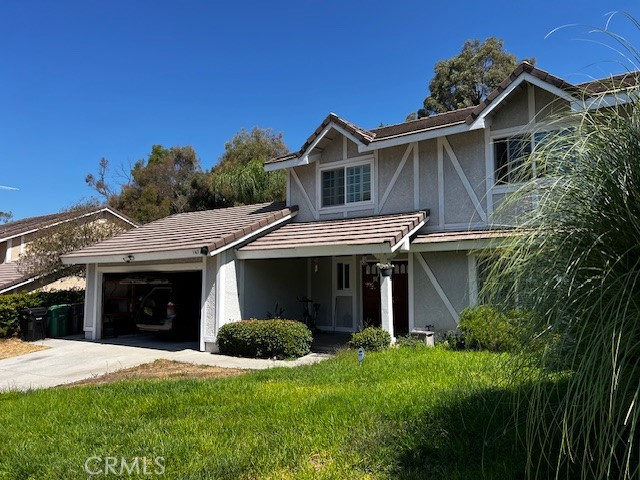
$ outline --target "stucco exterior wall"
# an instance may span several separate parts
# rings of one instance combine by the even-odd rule
[[[396,172],[409,145],[400,146],[378,150],[378,209],[380,214],[387,214],[412,211],[414,206],[413,181],[413,154],[411,153],[404,165],[384,204],[381,203],[384,195]]]
[[[567,113],[570,108],[569,103],[565,100],[558,97],[547,91],[537,87],[535,87],[534,92],[535,98],[536,122],[551,121],[562,113]]]
[[[495,130],[527,125],[529,122],[528,99],[527,84],[523,83],[517,90],[513,92],[503,104],[498,107],[492,118],[491,129]]]
[[[457,328],[457,318],[454,318],[419,260],[418,255],[422,255],[425,262],[433,274],[439,286],[457,314],[469,305],[469,275],[468,258],[466,252],[435,252],[431,253],[416,253],[412,254],[414,309],[414,327],[423,328],[428,325],[433,325],[436,331],[444,331]]]
[[[425,227],[433,227],[438,225],[439,198],[438,189],[437,140],[433,140],[423,141],[418,143],[420,180],[419,183],[419,199],[420,209],[430,209],[430,218]]]
[[[311,288],[310,287],[311,297],[315,302],[320,303],[320,307],[316,321],[316,325],[322,329],[330,329],[332,325],[332,257],[320,257],[315,259],[311,259],[311,272],[310,274]]]
[[[343,144],[343,135],[333,130],[330,135],[332,139],[324,148],[321,155],[320,163],[322,164],[336,162],[344,159]]]
[[[95,339],[97,334],[98,316],[102,314],[96,310],[97,300],[97,295],[101,295],[99,282],[97,282],[96,274],[97,264],[89,264],[86,268],[86,283],[85,300],[84,323],[85,338],[90,339]]]
[[[216,339],[216,291],[218,263],[218,258],[207,256],[204,271],[204,287],[203,310],[201,314],[201,333],[203,341],[207,343],[213,343]]]
[[[446,137],[466,179],[481,207],[482,211],[486,213],[486,189],[485,180],[486,174],[484,140],[484,133],[480,131],[474,131]],[[479,214],[462,180],[456,171],[452,160],[445,150],[443,163],[444,171],[445,201],[445,224],[466,224],[479,223],[484,221]]]
[[[298,213],[294,221],[305,222],[315,220],[314,209],[317,209],[316,200],[317,202],[316,191],[316,164],[312,164],[293,168],[295,173],[307,194],[308,200],[305,198],[298,185],[292,177],[290,183],[291,187],[290,194],[290,200],[292,205],[298,205],[299,208]],[[310,201],[311,207],[309,205]]]
[[[243,317],[265,319],[268,311],[274,314],[276,302],[280,308],[284,308],[284,318],[302,320],[303,305],[296,298],[307,295],[307,260],[295,258],[290,259],[248,260],[244,261],[244,308]]]

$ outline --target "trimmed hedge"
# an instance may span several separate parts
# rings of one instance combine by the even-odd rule
[[[391,337],[389,332],[378,327],[367,327],[361,331],[353,333],[349,345],[352,348],[357,349],[361,347],[368,351],[381,351],[389,348],[391,344]]]
[[[311,352],[312,334],[306,325],[298,321],[278,319],[260,320],[251,319],[222,325],[218,333],[218,344],[220,353],[227,355],[254,358],[294,358],[306,355]]]
[[[63,290],[65,291],[44,292],[42,291],[36,292],[0,295],[0,338],[12,336],[18,329],[18,311],[23,308],[46,307],[63,304],[81,303],[84,302],[84,290]]]
[[[481,305],[471,308],[466,308],[461,312],[458,327],[462,333],[468,347],[478,349],[500,352],[513,352],[522,350],[524,346],[529,344],[533,325],[533,318],[531,313],[521,310],[513,310],[504,312],[495,307],[487,305]]]

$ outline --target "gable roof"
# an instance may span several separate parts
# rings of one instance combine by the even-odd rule
[[[367,130],[352,123],[332,113],[327,116],[306,141],[299,151],[270,159],[265,162],[265,170],[272,170],[310,163],[309,155],[312,148],[332,128],[346,135],[358,144],[359,151],[368,151],[378,148],[436,137],[483,127],[482,119],[499,105],[519,84],[526,81],[546,90],[569,101],[580,101],[586,97],[637,87],[640,83],[640,72],[632,72],[578,84],[572,84],[525,61],[519,64],[503,82],[478,105],[401,123]]]
[[[37,231],[41,229],[48,228],[65,222],[96,215],[107,213],[111,214],[130,224],[135,227],[137,223],[111,207],[105,206],[106,207],[88,208],[63,212],[40,216],[26,218],[0,225],[0,242],[1,242]]]
[[[391,254],[404,245],[408,247],[408,239],[428,221],[428,211],[418,211],[416,212],[343,219],[290,223],[262,236],[239,248],[237,254],[238,258],[278,258],[308,256],[346,255],[359,254]]]
[[[125,232],[99,243],[62,256],[63,263],[67,264],[128,262],[135,261],[180,259],[183,258],[202,258],[202,255],[214,255],[244,240],[289,220],[297,214],[297,206],[285,207],[284,201],[177,214],[166,217]]]

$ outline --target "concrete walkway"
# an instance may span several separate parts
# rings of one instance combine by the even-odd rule
[[[331,356],[329,355],[311,354],[293,361],[252,359],[239,358],[196,351],[196,345],[192,343],[171,343],[158,341],[152,336],[132,336],[101,342],[87,341],[81,338],[49,339],[33,342],[50,348],[24,355],[0,360],[0,391],[45,388],[68,383],[162,359],[228,368],[249,369],[264,369],[276,367],[293,367],[315,363]]]

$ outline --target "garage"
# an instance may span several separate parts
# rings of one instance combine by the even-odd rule
[[[128,273],[105,273],[103,279],[103,294],[102,337],[107,338],[140,333],[152,333],[163,339],[179,341],[197,341],[199,337],[200,315],[201,309],[202,275],[200,271],[178,272],[142,272]]]
[[[62,263],[70,265],[84,265],[86,270],[86,283],[84,329],[86,339],[93,340],[117,336],[143,334],[179,341],[197,340],[200,351],[217,351],[217,331],[224,324],[242,319],[244,310],[244,264],[235,255],[236,248],[291,220],[297,214],[297,207],[286,207],[282,202],[275,202],[177,214],[129,230],[104,241],[61,256]]]

